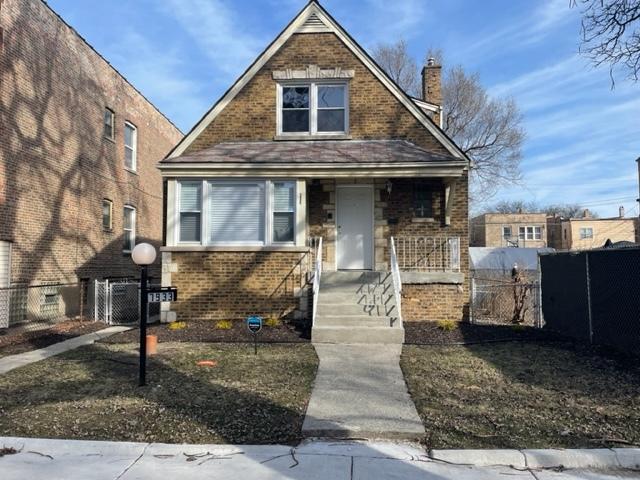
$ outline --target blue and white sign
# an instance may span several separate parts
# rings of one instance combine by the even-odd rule
[[[258,316],[249,316],[246,321],[248,329],[254,334],[259,332],[262,328],[262,318]]]

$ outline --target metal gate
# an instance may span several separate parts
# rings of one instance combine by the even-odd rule
[[[511,324],[520,323],[540,328],[542,327],[541,301],[540,283],[536,281],[517,283],[502,279],[480,278],[471,278],[471,301],[470,310],[472,323],[483,324]]]
[[[106,280],[102,281],[96,280],[95,285],[95,292],[94,319],[111,325],[130,324],[138,322],[140,317],[139,285],[137,282],[123,281],[113,281]]]

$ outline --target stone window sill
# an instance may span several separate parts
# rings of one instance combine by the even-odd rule
[[[412,223],[434,223],[435,221],[436,220],[432,217],[413,217],[412,219]]]
[[[306,134],[282,134],[274,136],[274,141],[295,141],[306,140],[310,141],[321,140],[351,140],[353,136],[346,134],[334,134],[326,135],[318,134],[314,135]]]
[[[182,245],[178,246],[165,246],[160,248],[160,251],[165,252],[306,252],[310,251],[310,247],[303,246],[283,245],[253,246],[244,246],[240,245],[232,246],[213,246],[191,245]]]

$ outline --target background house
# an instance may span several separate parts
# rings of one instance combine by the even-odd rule
[[[135,276],[136,272],[128,253],[139,238],[159,244],[162,238],[162,181],[155,164],[183,137],[180,131],[76,32],[41,0],[5,0],[0,3],[0,124],[3,132],[0,138],[0,287],[87,283],[96,278]],[[61,298],[58,289],[48,288],[28,290],[36,293],[36,308],[56,309]],[[0,298],[0,302],[8,302],[6,291]],[[156,265],[155,276],[160,276]]]
[[[546,213],[485,213],[471,219],[470,225],[471,231],[471,247],[510,247],[533,248],[542,248],[547,246]]]
[[[550,247],[560,250],[583,250],[603,247],[607,241],[614,242],[635,242],[637,218],[624,218],[624,208],[620,206],[620,213],[618,217],[608,218],[593,218],[588,209],[581,218],[575,218],[549,217],[549,231],[554,233],[550,237]]]

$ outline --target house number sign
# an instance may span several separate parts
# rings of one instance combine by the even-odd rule
[[[164,287],[164,288],[149,290],[147,293],[147,298],[149,303],[168,302],[172,302],[177,301],[177,287]]]

